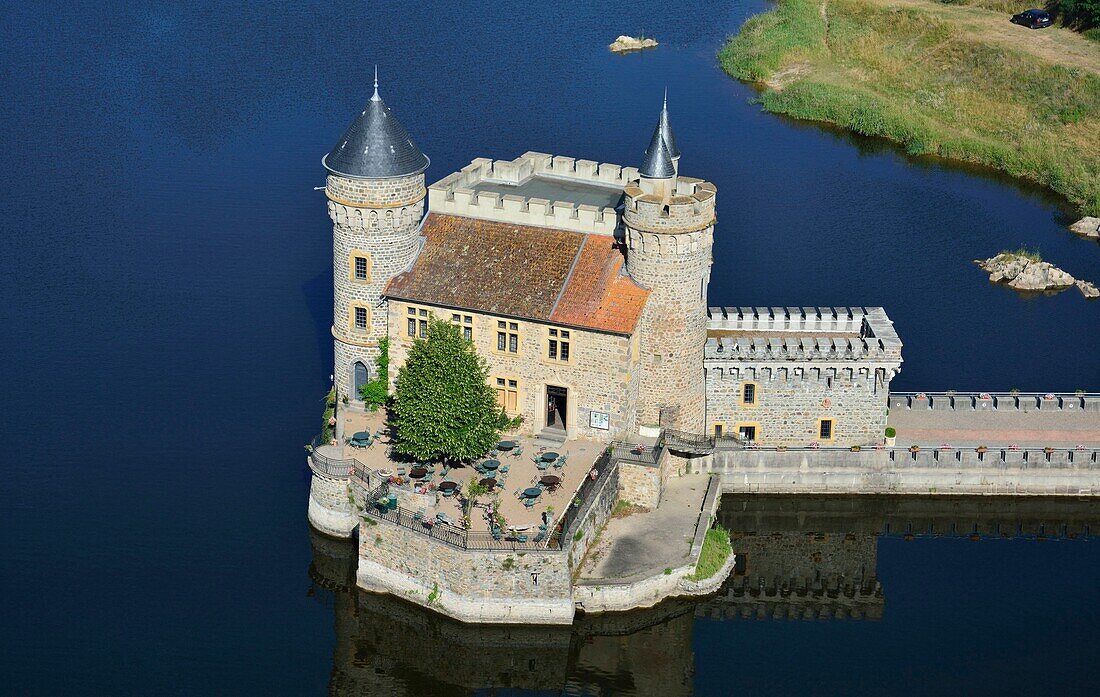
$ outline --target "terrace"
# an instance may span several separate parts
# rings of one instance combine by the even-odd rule
[[[474,533],[490,534],[490,505],[494,519],[504,518],[504,531],[536,536],[541,528],[552,531],[572,503],[583,482],[589,477],[595,463],[607,446],[601,442],[585,439],[574,440],[553,448],[535,442],[534,437],[506,435],[503,448],[467,465],[447,467],[442,462],[417,462],[392,452],[392,438],[383,412],[366,413],[344,411],[340,416],[348,443],[316,446],[315,467],[332,476],[353,476],[369,493],[384,482],[386,492],[395,492],[402,508],[430,524],[441,522]],[[465,505],[471,479],[490,490],[480,495],[469,509],[469,528],[464,527]]]

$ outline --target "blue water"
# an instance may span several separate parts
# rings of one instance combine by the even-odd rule
[[[326,691],[334,659],[333,615],[308,596],[311,552],[304,512],[308,479],[301,448],[316,429],[331,368],[331,248],[319,160],[368,97],[372,65],[378,61],[383,94],[432,161],[431,181],[480,156],[508,159],[530,149],[632,165],[644,151],[666,84],[685,173],[713,180],[720,190],[712,305],[884,305],[907,346],[896,389],[1100,390],[1098,303],[1088,304],[1074,291],[1026,301],[988,283],[969,261],[1024,242],[1075,275],[1100,279],[1100,248],[1063,230],[1072,211],[1041,190],[931,162],[916,162],[881,144],[760,113],[751,89],[724,76],[713,61],[718,46],[760,3],[450,3],[151,4],[72,2],[4,5],[0,27],[0,222],[0,326],[4,484],[0,488],[0,585],[6,601],[0,624],[0,693],[314,693]],[[1032,604],[1032,632],[1082,646],[1080,599],[1092,591],[1100,559],[1091,545],[1049,546],[1053,560],[1006,545],[967,559],[975,579],[1009,607]],[[932,603],[917,623],[874,640],[887,643],[931,642],[972,621],[992,642],[1001,628],[983,614]],[[1003,578],[1007,568],[1049,565],[1068,593],[1037,600]],[[734,655],[696,649],[696,693],[723,693]],[[780,674],[821,650],[808,632],[755,670]],[[663,46],[645,54],[613,57],[604,46],[622,32],[656,34]],[[900,670],[900,655],[882,655],[863,667],[886,677]],[[745,637],[745,624],[699,627],[734,642]],[[1036,690],[1048,668],[1019,662]],[[802,687],[848,692],[804,673]],[[918,572],[886,557],[879,571]],[[1096,677],[1092,663],[1077,662],[1074,675]],[[859,683],[852,691],[879,692],[878,683]],[[914,593],[937,590],[914,580]]]

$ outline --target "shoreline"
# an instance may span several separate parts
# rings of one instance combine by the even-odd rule
[[[989,170],[1019,183],[1037,185],[1065,200],[1072,208],[1074,218],[1100,212],[1100,171],[1087,146],[1089,133],[1100,128],[1092,103],[1100,104],[1100,78],[1086,68],[1071,69],[1023,51],[1009,50],[965,26],[954,26],[938,12],[981,11],[974,8],[914,3],[885,7],[872,0],[832,0],[832,4],[807,0],[780,0],[774,8],[749,18],[718,52],[719,66],[730,76],[751,84],[758,93],[757,102],[770,113],[892,143],[909,157]],[[1011,81],[1014,70],[1025,76],[1044,71],[1056,74],[1049,91],[1058,92],[1058,80],[1080,83],[1070,95],[1058,95],[1061,112],[1052,113],[1048,95],[1031,96],[1002,83]],[[975,56],[993,61],[1007,72],[990,77],[976,70],[967,71],[965,60]],[[1036,144],[1018,145],[1034,129]],[[936,51],[949,55],[941,59],[924,59]],[[907,61],[920,66],[927,74],[916,74]],[[1066,133],[1085,141],[1076,144]],[[931,49],[920,47],[935,40]]]

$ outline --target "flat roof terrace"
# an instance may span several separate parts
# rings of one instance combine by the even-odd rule
[[[469,187],[476,192],[486,191],[504,195],[512,194],[527,199],[544,199],[552,202],[566,202],[577,205],[588,205],[600,208],[617,208],[623,197],[623,188],[590,181],[573,180],[542,175],[535,175],[526,180],[518,183],[483,180],[476,182]]]
[[[623,197],[625,187],[639,177],[636,168],[534,152],[529,152],[511,161],[477,158],[459,171],[447,176],[428,187],[428,207],[430,212],[539,227],[545,227],[614,236],[619,228],[619,214],[616,209]]]

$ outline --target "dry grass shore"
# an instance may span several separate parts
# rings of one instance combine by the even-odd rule
[[[1100,215],[1100,44],[1061,27],[1035,31],[1009,24],[1003,0],[969,0],[967,5],[918,0],[781,0],[774,10],[751,18],[718,54],[722,67],[733,76],[762,84],[761,103],[767,110],[805,119],[832,122],[863,134],[885,137],[904,145],[910,154],[928,154],[991,166],[1017,177],[1034,180],[1062,194],[1089,215]]]

